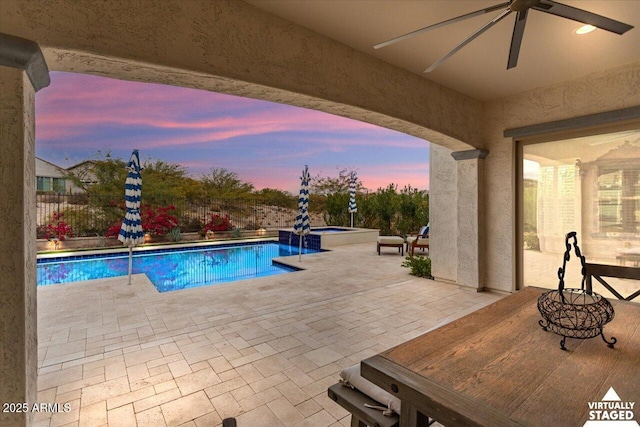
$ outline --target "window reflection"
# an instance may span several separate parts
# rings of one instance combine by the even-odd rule
[[[556,288],[558,283],[557,269],[561,265],[565,234],[571,231],[577,231],[581,249],[588,262],[615,265],[640,266],[640,129],[629,131],[528,145],[523,146],[522,222],[523,226],[523,285]],[[581,278],[580,263],[572,259],[569,264],[570,270],[567,280],[569,287],[579,287]],[[635,283],[628,285],[637,288],[637,281],[626,281]]]

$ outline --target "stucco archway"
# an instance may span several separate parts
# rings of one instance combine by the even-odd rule
[[[153,1],[84,3],[72,0],[62,0],[54,5],[49,2],[24,2],[11,0],[4,2],[0,25],[5,33],[32,40],[40,45],[50,70],[96,74],[116,78],[183,86],[279,102],[323,111],[367,122],[419,137],[454,151],[483,148],[480,133],[482,106],[480,102],[376,59],[240,1],[164,1],[159,4]]]
[[[480,102],[361,53],[239,1],[196,1],[84,2],[73,0],[25,2],[11,0],[3,2],[0,26],[5,33],[31,40],[39,45],[51,70],[93,74],[128,80],[176,85],[256,98],[310,108],[382,126],[419,137],[453,151],[471,151],[482,146],[482,106]],[[2,169],[12,171],[6,178],[23,184],[0,198],[0,210],[14,213],[15,222],[20,224],[4,242],[1,249],[13,252],[16,261],[7,283],[15,292],[3,299],[2,304],[13,308],[4,311],[2,319],[19,324],[11,336],[3,337],[2,385],[0,391],[4,400],[35,402],[37,367],[37,347],[35,269],[35,223],[30,220],[35,213],[34,156],[34,89],[21,69],[1,67],[4,98],[2,103],[3,149]],[[471,168],[459,168],[457,173],[470,174],[468,194],[480,191],[476,156]],[[28,417],[14,413],[6,425],[25,425]],[[458,220],[477,226],[478,212],[473,210],[475,221]],[[476,254],[480,237],[474,233]],[[23,241],[18,249],[8,243]],[[479,198],[467,198],[477,205]]]

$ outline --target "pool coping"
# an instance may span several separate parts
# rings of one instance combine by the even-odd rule
[[[132,253],[140,252],[177,249],[186,248],[208,246],[235,245],[241,245],[259,242],[273,242],[278,243],[277,239],[269,236],[264,238],[239,239],[212,241],[201,241],[180,243],[152,245],[136,246],[132,247]],[[37,254],[37,259],[65,258],[70,257],[79,257],[100,255],[107,254],[125,254],[129,252],[129,247],[125,246],[121,248],[110,248],[86,250],[80,250],[64,251],[41,253]]]

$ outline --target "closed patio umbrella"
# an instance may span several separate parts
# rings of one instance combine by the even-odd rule
[[[298,214],[294,223],[294,231],[299,237],[299,260],[301,260],[302,242],[303,236],[310,234],[310,221],[308,212],[309,202],[309,183],[310,179],[307,165],[305,165],[301,179],[301,184],[298,202]]]
[[[348,207],[348,212],[350,213],[351,221],[351,229],[354,225],[354,215],[357,211],[356,196],[356,176],[355,172],[351,172],[350,177],[349,193],[350,195]]]
[[[134,150],[127,166],[128,171],[125,183],[125,199],[126,213],[117,239],[124,244],[129,246],[129,260],[128,269],[129,285],[131,285],[132,267],[132,248],[137,245],[144,242],[144,236],[141,223],[140,209],[141,201],[141,192],[142,184],[140,163],[138,150]]]

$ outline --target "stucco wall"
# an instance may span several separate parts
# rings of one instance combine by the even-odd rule
[[[515,247],[515,146],[511,139],[502,137],[504,130],[640,105],[640,62],[613,70],[607,70],[567,82],[523,93],[519,95],[490,102],[485,105],[484,136],[490,154],[485,161],[486,203],[485,207],[486,235],[485,243],[486,259],[485,285],[489,288],[511,291],[515,285],[515,251],[519,249]]]
[[[457,165],[451,154],[451,150],[432,144],[430,148],[430,245],[429,254],[432,260],[432,274],[436,279],[453,283],[457,282],[458,249],[457,242],[458,235],[457,218]]]
[[[458,196],[457,166],[449,152],[485,147],[491,153],[484,162],[485,208],[486,240],[478,249],[484,252],[486,262],[485,287],[511,291],[515,282],[515,159],[513,141],[502,136],[505,129],[640,105],[640,67],[638,63],[484,104],[479,102],[362,53],[236,0],[140,0],[136,1],[54,0],[1,0],[0,31],[38,42],[51,69],[96,74],[125,79],[186,86],[275,101],[325,111],[395,129],[443,145],[432,150],[431,250],[435,277],[456,281],[458,273]],[[35,394],[37,339],[35,312],[35,168],[33,146],[33,92],[21,71],[0,68],[2,87],[2,140],[0,162],[3,181],[25,183],[0,194],[0,211],[5,217],[1,250],[11,255],[0,259],[3,273],[0,300],[4,306],[0,316],[2,326],[0,388],[4,401],[33,401]],[[0,425],[13,425],[4,414],[0,413]]]
[[[475,130],[480,124],[482,106],[480,102],[369,56],[240,1],[228,0],[147,0],[127,1],[57,0],[3,0],[0,26],[3,32],[38,42],[51,69],[106,75],[118,78],[188,86],[287,103],[320,110],[369,122],[411,134],[456,150],[468,149],[482,144],[480,136]]]
[[[457,222],[456,226],[457,230],[458,271],[457,284],[479,290],[485,287],[483,270],[484,262],[483,244],[482,242],[484,225],[483,208],[484,203],[483,186],[483,170],[484,160],[476,158],[462,160],[457,160]]]
[[[594,113],[640,104],[640,65],[635,64],[491,102],[483,106],[480,102],[383,62],[239,1],[229,0],[214,1],[142,0],[136,2],[76,0],[3,0],[0,21],[1,31],[36,41],[43,50],[51,69],[89,73],[127,79],[187,86],[264,99],[321,110],[377,124],[421,137],[454,151],[486,147],[491,154],[484,162],[485,173],[486,239],[482,247],[486,261],[486,287],[511,291],[515,282],[515,159],[512,140],[502,137],[505,129]],[[448,173],[455,173],[455,162],[448,158],[435,168],[432,158],[432,211],[434,274],[438,274],[438,256],[442,263],[441,278],[454,277],[456,257],[451,256],[454,249],[437,236],[436,225],[442,220],[440,230],[450,239],[458,228],[444,218],[458,197]],[[434,156],[448,157],[436,148]]]
[[[21,185],[5,185],[0,195],[0,236],[0,311],[0,403],[35,402],[37,385],[36,256],[35,201],[34,91],[28,78],[22,70],[0,66],[0,177],[2,183],[17,183]],[[1,411],[0,416],[0,426],[25,425],[27,414]]]

